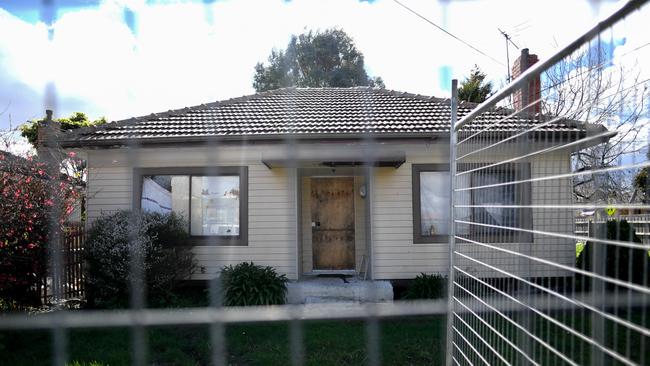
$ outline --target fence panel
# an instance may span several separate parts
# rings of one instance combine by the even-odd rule
[[[84,242],[84,227],[83,223],[68,223],[64,226],[62,235],[60,237],[61,242],[60,249],[62,261],[60,269],[56,267],[51,267],[47,274],[42,279],[38,288],[42,303],[46,304],[66,300],[77,299],[81,300],[84,296],[83,258]],[[61,276],[57,277],[51,275],[56,272],[60,272]],[[56,293],[58,298],[53,298]]]
[[[212,365],[225,364],[228,356],[225,327],[237,323],[289,321],[291,364],[305,364],[304,320],[364,320],[368,365],[381,364],[380,321],[396,317],[447,315],[448,364],[464,365],[567,364],[571,365],[610,364],[642,365],[650,363],[650,261],[647,247],[623,218],[650,213],[643,183],[635,193],[622,190],[621,183],[650,168],[650,162],[639,156],[647,150],[647,76],[643,63],[629,63],[649,42],[637,33],[628,34],[618,28],[646,1],[633,1],[548,59],[538,62],[533,54],[523,53],[517,62],[514,81],[481,105],[452,100],[452,127],[450,133],[451,230],[449,250],[449,301],[429,301],[311,306],[223,307],[220,276],[208,277],[209,305],[198,309],[148,309],[143,285],[144,259],[136,249],[129,253],[129,309],[114,311],[61,311],[35,316],[16,314],[1,317],[0,330],[48,329],[52,331],[52,361],[61,366],[69,360],[68,329],[127,327],[131,330],[132,364],[146,365],[148,327],[207,325]],[[265,189],[278,197],[256,197],[257,214],[269,219],[300,217],[296,138],[288,137],[281,142],[287,153],[280,160],[287,179],[274,179],[264,171],[277,160],[257,162],[250,172],[250,178],[265,182]],[[73,226],[51,245],[52,293],[61,299],[84,296],[82,258],[84,233],[81,226]],[[132,167],[163,165],[165,157],[137,153],[141,142],[134,138],[124,143],[119,155],[129,162],[109,161],[110,184],[94,193],[106,193],[94,214],[131,203],[132,187]],[[366,179],[363,186],[369,192],[382,190],[375,180],[378,170],[387,167],[375,150],[386,146],[363,133],[361,147],[344,152],[364,156],[350,161],[336,155],[320,171],[349,169]],[[409,231],[410,205],[394,207],[395,202],[386,198],[384,206],[368,204],[367,233],[386,229],[384,242]],[[242,165],[246,154],[219,155],[221,144],[232,146],[234,141],[214,139],[197,145],[196,160],[206,167]],[[276,236],[278,242],[293,241],[298,254],[299,225],[280,228],[282,219],[256,227],[255,236]],[[250,253],[237,246],[204,246],[223,263],[236,262]],[[53,1],[43,1],[43,21],[51,27],[57,12]],[[123,20],[137,39],[137,13],[125,7]],[[369,217],[375,210],[400,212],[379,222],[389,228],[379,228]],[[48,107],[57,103],[53,81],[47,88]],[[385,197],[410,196],[399,189],[383,189]],[[579,217],[590,216],[588,228],[576,229]],[[631,48],[623,54],[615,50],[621,39]],[[411,172],[394,177],[400,183],[411,182]],[[49,146],[57,147],[56,136],[45,136]],[[384,256],[403,255],[401,246]],[[214,168],[202,168],[205,175],[215,174]],[[373,273],[373,265],[368,263],[365,272]],[[58,224],[58,215],[52,214],[52,224]],[[113,165],[122,164],[130,169],[121,170]],[[211,22],[213,14],[206,10],[206,18]],[[283,107],[294,108],[290,101]]]
[[[478,106],[459,102],[459,122],[454,125],[451,142],[454,235],[450,242],[451,251],[450,270],[449,364],[465,365],[484,364],[495,365],[546,364],[591,365],[614,364],[639,365],[650,363],[650,247],[642,239],[644,235],[642,218],[649,212],[646,183],[629,184],[647,171],[648,73],[641,50],[649,44],[644,35],[628,33],[626,25],[638,23],[642,17],[637,11],[644,3],[632,1],[551,57],[540,61],[525,48],[513,66],[513,82]],[[616,45],[622,39],[629,42],[623,53]]]

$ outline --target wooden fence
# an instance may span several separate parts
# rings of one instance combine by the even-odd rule
[[[48,274],[42,279],[39,290],[42,303],[53,303],[55,293],[60,300],[65,300],[84,297],[83,256],[85,233],[83,223],[67,223],[61,238],[61,265],[60,276],[52,276],[57,273],[56,268],[51,268]]]

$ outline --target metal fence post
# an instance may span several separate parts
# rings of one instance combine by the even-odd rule
[[[452,93],[450,102],[451,104],[450,139],[449,143],[450,153],[449,157],[450,167],[450,219],[449,234],[448,285],[447,289],[448,307],[447,315],[446,346],[446,365],[451,366],[453,363],[452,353],[453,355],[453,324],[454,298],[453,294],[454,284],[454,264],[455,230],[454,213],[456,177],[456,150],[457,136],[455,128],[457,120],[457,109],[458,105],[457,94],[457,80],[453,78],[451,88]]]

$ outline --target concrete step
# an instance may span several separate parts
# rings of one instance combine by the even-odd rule
[[[314,277],[288,283],[287,288],[287,302],[293,304],[318,303],[347,302],[355,303],[374,302],[389,302],[393,300],[393,292],[392,285],[387,281],[365,281],[352,278],[347,280],[347,283],[340,278],[328,278]]]
[[[350,299],[341,297],[329,297],[313,296],[309,296],[304,299],[304,304],[327,304],[331,303],[344,304],[356,304],[361,303],[358,301],[351,301]]]

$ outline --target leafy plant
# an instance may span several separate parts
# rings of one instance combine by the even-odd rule
[[[179,247],[187,239],[186,222],[180,215],[173,213],[166,214],[142,212],[120,211],[114,213],[103,215],[94,222],[88,233],[85,254],[87,264],[87,295],[89,305],[103,307],[119,307],[127,304],[129,286],[139,279],[132,273],[130,259],[136,254],[142,261],[144,280],[141,284],[146,291],[151,304],[163,305],[174,299],[173,288],[177,281],[189,277],[194,267],[194,261],[189,250]]]
[[[108,364],[104,364],[100,362],[96,361],[85,362],[73,361],[71,362],[66,364],[66,366],[109,366]]]
[[[435,299],[445,297],[447,277],[444,277],[440,274],[429,274],[421,273],[420,275],[416,276],[406,291],[404,298],[412,300],[417,299]]]
[[[15,310],[17,308],[17,304],[15,300],[9,299],[7,299],[0,297],[0,312],[6,312]]]
[[[257,265],[251,262],[244,262],[234,266],[230,265],[223,268],[221,272],[221,276],[223,284],[224,305],[229,306],[265,305],[284,304],[287,290],[286,284],[288,280],[284,274],[278,275],[274,268],[267,266],[265,267]]]

